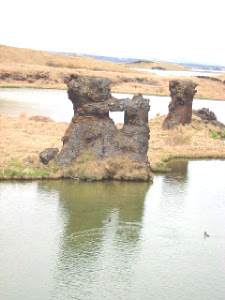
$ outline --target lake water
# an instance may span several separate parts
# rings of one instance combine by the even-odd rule
[[[0,88],[0,115],[17,116],[24,113],[29,116],[34,115],[40,115],[47,116],[58,122],[70,122],[73,115],[73,111],[72,104],[67,95],[67,91],[63,90],[43,89],[30,89]],[[216,114],[219,121],[225,123],[225,101],[212,100],[194,99],[193,104],[193,109],[198,109],[204,107],[208,108]],[[163,115],[168,113],[168,106],[171,99],[170,97],[165,97],[144,95],[144,97],[150,99],[151,108],[149,114],[150,119],[159,114]],[[124,114],[120,112],[113,112],[109,114],[115,123],[124,123]],[[134,94],[118,94],[114,93],[113,95],[118,98],[132,98]]]
[[[68,98],[66,90],[43,89],[13,88],[0,88],[0,114],[10,116],[18,116],[21,114],[27,114],[28,116],[37,115],[47,116],[58,122],[70,122],[73,115],[73,109],[72,102]]]
[[[165,70],[151,69],[139,68],[135,68],[135,70],[139,70],[162,76],[180,76],[189,77],[204,76],[208,77],[209,76],[217,76],[221,75],[225,73],[224,71],[207,71],[199,70],[183,71]]]
[[[74,299],[85,300],[112,300],[116,299],[127,300],[148,299],[163,300],[223,300],[225,293],[225,193],[224,175],[225,161],[183,161],[173,163],[174,173],[156,176],[153,183],[99,182],[86,183],[67,180],[22,182],[0,182],[0,300],[70,300]],[[211,236],[204,238],[204,230]]]

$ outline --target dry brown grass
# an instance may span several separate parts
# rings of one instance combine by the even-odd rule
[[[143,62],[131,63],[128,65],[132,68],[142,68],[147,69],[162,68],[166,70],[167,70],[185,71],[189,69],[187,67],[172,63],[159,61],[154,61],[150,62]]]
[[[18,64],[22,67],[30,67],[30,69],[34,68],[38,66],[44,67],[45,66],[53,68],[68,69],[82,69],[107,71],[116,72],[121,72],[132,73],[132,71],[123,64],[116,64],[116,63],[100,61],[92,58],[86,57],[75,56],[63,55],[34,50],[17,48],[5,46],[0,46],[0,60],[1,64],[6,65],[14,65]]]
[[[160,116],[151,120],[149,124],[151,132],[150,133],[151,138],[150,139],[148,155],[150,162],[153,171],[158,169],[158,166],[162,166],[162,163],[172,158],[225,158],[225,145],[224,141],[220,140],[216,140],[210,137],[211,131],[216,132],[220,129],[212,124],[203,124],[197,116],[193,116],[192,123],[184,126],[181,125],[174,129],[169,131],[162,129],[162,124],[166,116]]]
[[[14,178],[19,179],[59,178],[64,177],[85,179],[92,180],[99,180],[111,178],[118,180],[148,180],[149,174],[144,165],[136,163],[125,157],[110,159],[103,161],[97,161],[94,157],[87,153],[85,153],[76,160],[76,162],[69,167],[59,167],[55,160],[51,161],[47,166],[40,163],[39,157],[39,153],[47,148],[56,147],[61,150],[62,145],[61,138],[64,136],[69,123],[59,123],[52,121],[45,117],[35,116],[28,118],[24,114],[16,118],[5,117],[7,116],[0,117],[0,124],[1,132],[0,149],[1,153],[0,160],[0,178],[7,179]]]
[[[25,87],[48,88],[66,89],[65,79],[72,74],[76,74],[81,76],[102,77],[106,77],[110,79],[112,92],[125,93],[139,93],[157,95],[169,95],[169,81],[172,79],[187,79],[184,77],[164,76],[160,76],[146,72],[131,69],[128,65],[101,61],[90,58],[69,56],[55,54],[39,51],[9,47],[5,46],[0,46],[0,87]],[[200,98],[225,100],[225,84],[215,81],[198,78],[192,78],[198,84],[196,98]],[[170,64],[166,68],[171,68],[175,71],[179,66],[174,64]],[[148,84],[141,83],[139,79],[148,81]],[[217,77],[224,80],[224,75]],[[161,65],[165,63],[160,62]]]
[[[11,160],[18,158],[22,161],[25,159],[30,158],[37,162],[39,152],[40,153],[44,149],[50,147],[56,147],[61,148],[62,144],[61,139],[64,133],[68,126],[68,123],[61,123],[41,121],[34,120],[34,117],[28,118],[24,115],[21,115],[21,117],[15,118],[5,117],[7,116],[0,117],[0,125],[1,131],[0,148],[1,152],[0,161],[0,168],[4,168],[8,166]]]
[[[85,154],[76,161],[76,164],[69,168],[59,167],[54,160],[47,167],[39,162],[39,153],[45,149],[51,147],[56,147],[61,149],[62,145],[61,138],[63,137],[68,126],[68,123],[58,123],[42,117],[35,117],[27,118],[24,114],[20,117],[16,118],[5,117],[7,116],[0,117],[0,124],[1,132],[0,149],[1,153],[0,160],[0,177],[11,178],[14,176],[29,178],[60,178],[62,175],[66,177],[77,177],[85,179],[100,179],[109,178],[129,180],[131,179],[142,180],[146,180],[148,175],[144,167],[131,161],[127,158],[109,159],[105,161],[97,161],[89,155]],[[223,140],[210,138],[211,132],[218,132],[218,128],[210,124],[203,124],[198,117],[194,116],[191,124],[184,126],[180,126],[173,130],[169,131],[162,130],[162,126],[165,116],[159,116],[149,122],[151,132],[150,136],[148,156],[153,171],[157,171],[165,169],[165,161],[174,158],[225,158],[225,145]]]
[[[221,100],[225,100],[225,85],[224,83],[210,80],[198,78],[193,78],[193,82],[194,80],[198,85],[196,89],[197,89],[196,99],[197,98],[210,99]],[[219,76],[214,76],[222,80],[222,77],[223,75]]]

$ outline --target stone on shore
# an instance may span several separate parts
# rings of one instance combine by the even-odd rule
[[[40,161],[44,164],[47,165],[54,157],[59,151],[59,149],[57,148],[48,148],[46,149],[39,154]]]

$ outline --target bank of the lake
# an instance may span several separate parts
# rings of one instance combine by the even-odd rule
[[[193,113],[191,124],[182,125],[170,131],[162,130],[162,124],[166,116],[159,116],[149,121],[149,125],[151,130],[151,136],[150,138],[148,155],[151,162],[151,167],[154,172],[158,172],[169,171],[167,164],[170,160],[179,158],[196,159],[212,159],[225,158],[225,134],[224,129],[209,123],[205,123]]]
[[[62,70],[52,76],[53,78],[47,81],[40,82],[36,81],[30,83],[26,80],[21,82],[16,80],[0,81],[0,88],[22,88],[45,89],[65,90],[68,88],[62,78],[59,84],[55,82],[59,79],[54,79],[61,76],[63,71],[64,77],[68,77],[73,74],[76,74],[80,76],[101,77],[108,78],[111,82],[111,91],[114,93],[118,93],[131,94],[140,93],[148,95],[161,96],[170,96],[169,87],[169,80],[183,80],[190,79],[198,84],[198,93],[197,95],[199,99],[220,100],[225,100],[225,77],[222,75],[211,77],[200,78],[196,77],[187,78],[186,76],[170,76],[172,75],[162,76],[147,72],[139,71],[129,74],[116,72],[76,70],[72,71],[74,72]],[[29,76],[26,72],[24,76]],[[51,75],[52,70],[48,71]],[[20,74],[20,71],[16,72]]]
[[[0,117],[1,136],[0,145],[1,152],[0,163],[0,179],[51,179],[68,178],[90,180],[102,180],[108,178],[107,171],[112,166],[113,161],[108,160],[103,162],[97,161],[85,154],[70,168],[62,167],[58,166],[56,160],[51,161],[47,166],[40,163],[39,157],[39,153],[47,148],[56,147],[61,149],[62,145],[61,138],[63,137],[69,123],[55,122],[48,118],[44,117],[28,117],[22,115],[19,117]],[[168,171],[166,162],[175,158],[225,158],[225,146],[221,129],[215,125],[202,123],[198,117],[194,116],[191,124],[184,126],[180,126],[176,129],[169,131],[162,130],[162,122],[166,116],[159,116],[149,121],[150,131],[150,138],[148,155],[152,171],[155,172],[163,172]],[[124,158],[118,163],[123,165],[126,170],[123,174],[120,169],[113,170],[118,173],[114,179],[133,180],[147,180],[137,165]]]

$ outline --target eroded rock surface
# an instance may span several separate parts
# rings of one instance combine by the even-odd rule
[[[184,125],[189,123],[191,122],[192,114],[192,104],[194,96],[197,91],[195,89],[197,85],[197,84],[192,81],[188,80],[174,80],[170,81],[169,86],[170,94],[172,99],[169,105],[169,112],[163,124],[163,129],[171,129],[175,126],[179,125],[180,124]]]
[[[58,157],[58,161],[59,165],[70,166],[77,158],[85,153],[97,160],[101,161],[110,158],[126,157],[138,164],[141,169],[144,166],[147,176],[150,177],[149,164],[147,156],[149,136],[148,116],[148,112],[150,108],[148,100],[143,98],[141,94],[136,95],[132,99],[121,99],[119,100],[111,96],[109,85],[110,83],[108,79],[102,78],[81,77],[73,76],[68,83],[68,95],[73,104],[74,111],[74,115],[65,136],[63,138],[63,147],[61,152]],[[123,129],[119,130],[109,116],[109,111],[125,111],[124,124]]]
[[[214,112],[209,110],[208,108],[200,108],[202,109],[194,110],[193,109],[193,113],[199,117],[201,118],[201,122],[205,123],[206,124],[210,123],[216,126],[218,126],[222,129],[225,129],[225,125],[217,120],[217,118]]]
[[[203,120],[208,122],[211,123],[216,124],[217,120],[217,118],[214,112],[211,111],[207,108],[202,108],[200,109],[192,111]]]

